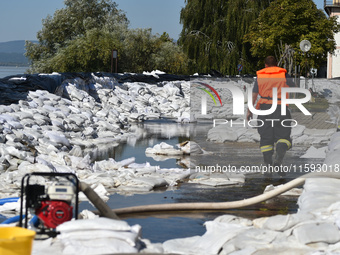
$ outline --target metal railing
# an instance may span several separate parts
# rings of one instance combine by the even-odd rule
[[[325,9],[326,7],[330,7],[339,6],[340,8],[340,0],[324,0],[324,5]]]

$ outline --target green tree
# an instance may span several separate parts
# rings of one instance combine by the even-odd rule
[[[304,63],[307,56],[312,66],[317,67],[326,60],[327,52],[333,52],[335,48],[334,33],[338,32],[340,27],[337,24],[335,18],[327,18],[325,14],[322,10],[318,9],[312,0],[276,0],[271,2],[270,6],[260,13],[259,17],[253,22],[250,28],[249,33],[244,37],[245,41],[251,44],[251,52],[253,56],[257,57],[262,61],[257,64],[263,67],[263,58],[268,55],[276,55],[281,44],[289,45],[295,52],[295,56],[298,63]],[[307,55],[302,54],[298,44],[305,39],[311,41],[312,47]]]
[[[156,69],[162,70],[168,73],[184,74],[187,73],[188,64],[188,60],[186,54],[184,54],[180,47],[178,47],[175,43],[171,42],[162,42],[157,49],[152,55],[152,60],[154,64]]]
[[[111,59],[112,49],[118,49],[119,57],[118,72],[140,72],[144,70],[150,71],[154,69],[162,69],[168,72],[177,72],[182,73],[186,72],[185,65],[186,58],[180,48],[171,41],[173,41],[165,32],[162,36],[152,34],[150,29],[142,29],[128,30],[128,21],[125,15],[122,11],[117,9],[117,4],[109,0],[65,0],[65,8],[56,11],[53,17],[49,16],[43,20],[43,28],[37,33],[38,43],[26,42],[26,55],[30,60],[31,64],[29,72],[90,72],[101,71],[108,72],[111,68]],[[165,54],[172,54],[169,58]]]
[[[212,69],[216,69],[223,73],[232,75],[237,73],[237,64],[243,64],[245,73],[254,72],[254,67],[252,64],[254,60],[249,51],[250,45],[243,42],[244,35],[249,32],[249,27],[252,21],[258,17],[259,13],[269,5],[269,1],[257,0],[186,0],[186,5],[181,11],[180,21],[184,25],[180,36],[179,43],[183,48],[189,59],[189,72],[208,72]]]
[[[96,34],[88,31],[96,30],[98,35],[99,30],[105,33],[110,32],[114,33],[118,26],[124,26],[127,30],[128,21],[125,15],[122,11],[117,9],[117,4],[109,0],[64,0],[65,8],[56,11],[53,17],[49,16],[43,20],[43,27],[37,34],[38,43],[26,42],[26,55],[31,61],[31,68],[33,72],[51,71],[52,65],[51,58],[58,58],[55,54],[61,53],[60,57],[66,52],[71,53],[65,47],[69,46],[79,52],[73,43],[77,42],[90,40],[90,35]],[[74,62],[80,61],[79,59],[75,59]]]
[[[75,39],[68,41],[65,47],[60,47],[55,55],[45,60],[44,71],[49,72],[57,71],[60,72],[83,72],[100,71],[109,72],[111,68],[111,59],[112,49],[116,48],[120,48],[121,43],[116,38],[113,33],[110,33],[104,30],[95,29],[95,28],[86,32],[84,36],[75,38]]]

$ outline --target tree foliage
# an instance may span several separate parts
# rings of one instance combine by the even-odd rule
[[[173,43],[167,34],[160,35],[152,35],[151,29],[142,29],[132,30],[128,29],[128,21],[125,15],[118,7],[116,3],[109,0],[65,0],[65,8],[58,10],[54,13],[53,17],[49,16],[43,20],[42,29],[37,33],[38,43],[26,42],[26,56],[31,60],[31,72],[75,72],[110,71],[111,67],[111,55],[113,49],[117,49],[119,54],[119,60],[118,71],[136,72],[140,72],[144,70],[161,69],[167,72],[177,72],[181,73],[185,72],[185,56],[177,45]],[[164,58],[165,52],[171,52],[173,55],[169,58]],[[179,59],[177,62],[173,59]]]
[[[155,69],[159,69],[169,73],[186,73],[186,68],[187,58],[180,48],[176,45],[166,32],[159,37],[151,34],[151,29],[137,29],[135,30],[129,30],[123,44],[122,62],[125,70],[132,70],[136,72],[141,72],[144,70],[150,71]]]
[[[244,35],[249,32],[250,23],[258,17],[259,13],[267,7],[270,1],[256,0],[186,0],[186,6],[181,10],[180,21],[184,25],[180,36],[179,43],[189,58],[189,68],[190,72],[209,72],[212,68],[226,74],[237,74],[237,64],[243,64],[245,73],[253,72],[253,68],[252,64],[254,61],[249,51],[250,45],[243,42]]]
[[[295,51],[295,55],[297,62],[304,63],[307,56],[310,61],[310,65],[317,67],[326,59],[327,52],[333,52],[335,48],[334,33],[339,31],[339,25],[337,25],[335,18],[327,18],[325,14],[322,10],[318,9],[312,0],[276,0],[271,2],[270,6],[260,13],[259,17],[254,21],[245,37],[245,42],[251,44],[251,53],[255,56],[261,59],[268,55],[276,55],[281,44],[289,45]],[[299,44],[303,40],[309,40],[312,45],[311,49],[305,56],[300,49]]]

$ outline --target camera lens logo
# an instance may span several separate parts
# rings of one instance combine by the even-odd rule
[[[221,106],[223,106],[221,99],[219,95],[215,89],[211,86],[205,83],[199,82],[196,83],[203,86],[206,88],[196,87],[199,89],[205,92],[206,94],[204,94],[201,99],[201,111],[202,115],[206,115],[207,113],[207,100],[206,95],[207,93],[212,99],[216,107],[218,104],[215,99],[214,95],[209,91],[211,91],[215,94],[219,101]]]

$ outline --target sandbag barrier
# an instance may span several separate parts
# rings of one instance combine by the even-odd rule
[[[27,74],[8,76],[4,78],[0,79],[0,105],[9,105],[14,103],[18,103],[19,100],[25,100],[29,91],[44,90],[55,94],[59,87],[64,81],[77,78],[83,79],[85,83],[89,83],[94,77],[104,77],[115,78],[119,83],[130,82],[143,82],[151,84],[155,84],[164,81],[184,80],[189,81],[191,76],[164,74],[160,74],[158,78],[152,75],[136,74],[122,74],[100,73],[54,73],[52,74]]]

